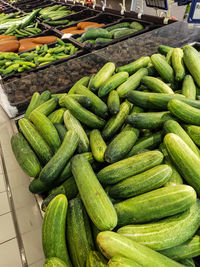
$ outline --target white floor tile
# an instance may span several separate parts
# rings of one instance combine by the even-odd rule
[[[26,185],[27,189],[28,188],[30,181],[29,177],[22,171],[20,167],[19,166],[16,170],[12,171],[8,171],[8,176],[9,184],[11,188],[11,189],[17,187],[21,185]]]
[[[12,215],[11,213],[6,213],[8,214],[1,215],[0,218],[0,243],[4,242],[15,237],[16,235],[13,222]]]
[[[10,211],[10,207],[9,202],[7,195],[7,192],[3,192],[1,193],[0,194],[0,215],[7,213]]]
[[[25,184],[26,185],[21,185],[17,187],[13,188],[11,188],[12,195],[14,203],[15,209],[21,208],[26,206],[29,205],[34,205],[36,201],[34,195],[31,193],[30,192],[27,185]]]
[[[6,188],[4,174],[3,173],[1,174],[0,172],[0,192],[2,192],[6,191]]]
[[[4,172],[2,162],[1,155],[0,157],[0,174],[3,174]]]
[[[0,245],[0,266],[5,267],[22,267],[22,265],[19,250],[16,238],[15,238]]]

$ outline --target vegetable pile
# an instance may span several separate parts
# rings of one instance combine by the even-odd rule
[[[50,6],[43,8],[39,11],[39,18],[43,20],[45,22],[56,20],[64,17],[70,15],[75,14],[75,11],[71,10],[69,10],[67,6],[55,5],[51,5],[53,6]]]
[[[92,22],[86,21],[88,22],[79,22],[76,26],[67,28],[60,31],[64,33],[69,33],[73,35],[74,34],[81,34],[86,31],[87,28],[93,27],[97,28],[99,27],[103,27],[104,25],[105,24],[101,24],[94,22],[90,21]]]
[[[199,234],[200,220],[200,161],[200,101],[196,100],[200,93],[200,59],[198,51],[190,46],[184,46],[183,49],[159,45],[159,54],[143,57],[127,65],[116,68],[115,63],[109,62],[93,77],[84,77],[71,88],[68,93],[51,95],[50,91],[45,91],[41,94],[35,92],[23,118],[18,121],[19,133],[13,135],[11,141],[12,149],[19,164],[26,174],[34,178],[28,187],[32,193],[43,194],[44,198],[42,209],[45,213],[43,222],[42,239],[46,262],[43,266],[88,266],[139,266],[148,267],[169,266],[173,267],[195,266],[193,258],[200,256],[200,238]]]

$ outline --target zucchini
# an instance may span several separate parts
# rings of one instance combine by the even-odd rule
[[[151,152],[146,152],[120,161],[112,164],[102,169],[97,175],[98,178],[101,183],[106,184],[114,184],[127,178],[131,176],[135,175],[151,168],[161,163],[163,159],[163,155],[161,152],[157,151],[149,151]]]
[[[73,85],[73,87],[69,90],[68,94],[71,95],[69,94],[74,94],[74,92],[77,86],[82,85],[86,86],[87,87],[89,83],[90,79],[90,77],[86,76],[82,78]]]
[[[61,123],[62,125],[63,121],[63,117],[64,113],[66,110],[65,108],[61,108],[51,113],[48,117],[52,123]]]
[[[28,176],[33,177],[37,177],[39,174],[41,170],[41,167],[39,161],[37,157],[31,148],[26,140],[21,133],[17,133],[11,136],[11,144],[12,150],[18,163],[22,169]]]
[[[67,267],[71,265],[68,265],[63,261],[61,259],[54,257],[52,257],[48,259],[45,261],[44,267]]]
[[[128,238],[117,233],[109,231],[105,231],[98,234],[97,239],[98,244],[103,254],[109,259],[118,255],[132,260],[144,267],[167,267],[165,266],[172,267],[183,267],[183,265],[176,262],[159,253]]]
[[[72,158],[71,165],[73,175],[75,180],[82,200],[89,216],[98,229],[102,231],[110,229],[111,230],[115,228],[117,224],[117,215],[115,210],[112,204],[104,190],[98,180],[91,166],[84,156],[80,155],[77,155]]]
[[[92,29],[91,29],[82,34],[82,36],[81,36],[83,41],[90,40],[96,40],[98,38],[103,38],[112,39],[112,34],[109,33],[106,29],[98,28],[94,28]]]
[[[29,143],[41,162],[45,165],[51,158],[53,154],[50,148],[35,128],[33,124],[28,120],[24,118],[23,118],[18,121],[20,131],[22,132],[26,139]]]
[[[199,150],[192,140],[189,136],[180,125],[179,123],[173,120],[169,120],[165,122],[163,127],[165,134],[169,133],[173,133],[179,136],[190,148],[198,157],[200,155],[200,151]]]
[[[57,257],[62,260],[68,265],[66,266],[72,267],[68,254],[65,238],[65,231],[66,219],[68,203],[67,199],[65,195],[60,194],[53,199],[47,208],[46,212],[44,216],[42,227],[42,238],[43,250],[46,258]]]
[[[130,24],[130,28],[133,29],[137,30],[138,31],[144,29],[144,26],[140,23],[136,21],[135,21],[131,23]]]
[[[106,118],[108,114],[108,108],[106,104],[97,96],[91,91],[89,90],[85,87],[81,85],[76,88],[75,93],[81,94],[87,96],[91,99],[92,104],[90,109],[91,109],[92,112],[101,117]]]
[[[186,97],[193,100],[196,100],[196,86],[193,79],[191,75],[186,75],[183,81],[182,88],[182,94]]]
[[[164,143],[171,158],[173,162],[182,176],[187,182],[189,184],[195,189],[198,195],[200,194],[200,172],[199,168],[200,164],[200,159],[190,148],[180,137],[175,134],[171,133],[168,133],[164,138]]]
[[[196,83],[200,88],[200,59],[198,51],[193,47],[188,45],[187,45],[183,47],[183,53],[184,51],[183,59],[186,66]]]
[[[195,236],[183,243],[183,242],[176,246],[171,247],[167,249],[161,251],[162,254],[165,255],[170,258],[176,260],[181,260],[183,259],[196,257],[200,255],[200,236],[196,235]],[[185,233],[185,232],[186,231],[182,232]],[[191,231],[190,229],[189,231]],[[194,233],[194,230],[193,231]]]
[[[91,128],[101,128],[105,125],[105,121],[102,119],[98,117],[93,113],[82,107],[79,103],[69,96],[66,96],[64,100],[65,105],[75,118],[86,125]]]
[[[98,72],[95,76],[92,81],[91,87],[92,88],[90,89],[95,91],[99,89],[113,74],[115,70],[115,64],[111,62],[109,62],[105,64]]]
[[[38,111],[34,110],[35,111],[30,114],[30,119],[34,124],[38,131],[50,147],[53,151],[54,152],[56,152],[60,146],[61,144],[61,142],[57,131],[52,122],[43,114]]]
[[[104,83],[103,84],[99,89],[98,93],[99,97],[102,97],[106,95],[113,90],[114,90],[128,79],[129,75],[128,72],[124,72],[126,71],[119,73],[117,73],[112,76]]]
[[[77,134],[79,137],[78,152],[81,153],[88,152],[89,150],[89,140],[80,122],[71,114],[69,110],[66,110],[64,114],[64,121],[65,125],[68,130],[74,130]]]
[[[90,132],[90,144],[92,153],[96,161],[100,162],[104,162],[104,154],[107,146],[103,139],[99,130],[95,129]]]
[[[134,29],[124,29],[120,30],[114,33],[113,38],[116,39],[129,35],[130,35],[136,32],[136,30]]]
[[[68,247],[69,251],[71,260],[74,267],[84,267],[86,263],[87,256],[88,256],[90,251],[94,250],[94,245],[92,236],[92,232],[91,232],[89,219],[86,212],[84,207],[80,199],[78,198],[74,198],[69,202],[69,206],[68,208],[66,226],[68,227],[66,228]]]
[[[122,22],[117,24],[116,24],[112,26],[107,27],[106,30],[110,32],[113,30],[123,28],[129,28],[130,24],[129,22]]]
[[[161,55],[157,54],[155,54],[151,56],[151,59],[152,63],[156,70],[160,75],[163,80],[168,83],[173,83],[174,81],[174,72],[172,68]]]
[[[184,125],[184,127],[187,133],[193,141],[197,146],[200,146],[200,128],[199,126],[191,125]]]
[[[139,130],[128,125],[111,141],[106,149],[105,154],[105,160],[109,163],[113,163],[122,159],[126,156],[131,149],[135,143],[139,135]]]
[[[77,147],[79,141],[79,137],[75,131],[71,130],[67,132],[64,140],[57,152],[45,166],[40,173],[39,177],[42,182],[48,184],[53,182],[57,178],[64,168],[67,162],[71,157],[74,153]]]
[[[125,200],[119,203],[115,204],[115,208],[117,212],[118,218],[118,225],[121,226],[134,223],[144,223],[164,218],[173,215],[177,214],[186,210],[193,204],[196,202],[196,194],[195,190],[191,187],[187,185],[177,185],[175,186],[165,187],[157,189],[135,197]]]
[[[154,149],[158,147],[158,146],[162,141],[162,133],[160,132],[156,132],[158,133],[151,134],[150,136],[146,136],[141,138],[137,141],[129,152],[126,157],[130,157],[137,154],[137,153],[142,151],[146,149]]]
[[[126,117],[129,113],[131,108],[131,105],[127,100],[120,105],[120,109],[118,113],[109,119],[104,128],[102,132],[102,135],[105,140],[109,139],[116,134],[121,127],[125,121]]]
[[[168,52],[172,50],[173,50],[173,48],[169,46],[163,45],[159,45],[158,48],[158,52],[162,54],[163,55],[167,55]]]
[[[109,110],[112,115],[114,115],[118,113],[120,109],[120,101],[119,96],[117,92],[117,91],[114,90],[110,92],[107,100],[107,105]]]
[[[36,111],[41,113],[47,116],[55,110],[58,104],[58,99],[56,98],[51,98],[51,99],[45,102],[36,108],[35,107],[34,112]],[[32,111],[30,115],[29,116],[29,120],[31,116],[31,115],[33,111]]]
[[[70,94],[70,98],[71,97],[84,107],[86,108],[90,108],[92,106],[92,102],[90,98],[91,97],[85,96],[87,95],[83,95],[79,94],[81,95],[74,93],[76,94]],[[77,87],[77,88],[81,87],[85,87],[81,85],[80,85],[78,86]]]
[[[148,86],[146,87],[154,92],[159,93],[170,94],[174,94],[173,90],[165,83],[161,80],[157,78],[148,76],[142,78],[141,83],[146,86]]]
[[[35,92],[32,96],[31,100],[25,113],[24,117],[28,119],[30,114],[37,106],[38,101],[40,97],[40,94],[37,92]]]
[[[113,259],[112,257],[108,263],[108,266],[111,267],[139,267],[143,266],[130,259],[120,256],[114,256]]]
[[[86,267],[105,267],[107,266],[107,262],[105,258],[101,255],[102,254],[96,251],[90,251],[89,255],[88,255],[86,263]]]
[[[42,92],[38,100],[37,105],[38,106],[49,100],[51,97],[51,92],[48,90],[46,90]]]
[[[158,188],[162,186],[168,181],[172,174],[172,170],[170,166],[166,165],[159,165],[155,167],[153,167],[153,168],[134,176],[128,178],[112,186],[111,187],[109,191],[110,196],[114,198],[126,199],[135,196],[145,193]]]
[[[150,57],[142,57],[138,59],[133,62],[129,63],[131,64],[121,66],[116,69],[116,72],[127,72],[131,75],[137,71],[142,68],[146,68],[150,62]]]
[[[65,136],[67,131],[64,125],[59,123],[55,123],[53,124],[57,131],[59,135],[61,142],[63,142]]]
[[[140,84],[141,79],[145,76],[148,75],[148,72],[146,68],[140,68],[140,69],[128,78],[127,81],[126,81],[120,85],[117,89],[118,95],[119,93],[120,98],[125,98],[129,92],[136,89]]]
[[[188,251],[188,256],[189,258],[192,251],[195,253],[195,247],[199,252],[199,245],[198,243],[199,239],[195,240],[193,248],[189,246],[185,245],[190,244],[187,240],[193,236],[200,223],[199,206],[199,202],[193,204],[190,209],[184,212],[170,217],[159,221],[147,224],[128,225],[118,229],[118,233],[123,235],[139,243],[149,247],[155,250],[160,250],[160,254],[161,253],[175,260],[179,258],[175,256],[179,252],[180,257],[185,253],[185,257]],[[181,234],[179,233],[181,228]],[[186,240],[186,244],[183,244],[185,242]],[[169,253],[166,252],[169,251]]]
[[[183,50],[180,48],[174,48],[172,54],[172,65],[175,72],[175,80],[179,82],[183,80],[185,75],[185,70],[183,62]]]

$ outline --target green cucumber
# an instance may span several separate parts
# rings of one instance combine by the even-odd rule
[[[127,155],[127,157],[130,157],[137,154],[137,153],[146,149],[153,149],[157,147],[162,141],[162,133],[160,132],[156,132],[158,133],[151,134],[150,136],[146,136],[139,139],[134,145]]]
[[[158,79],[154,77],[147,76],[143,78],[142,77],[141,83],[146,86],[148,87],[148,89],[152,90],[154,92],[159,93],[170,94],[174,94],[173,90],[165,83],[159,79]]]
[[[74,94],[74,92],[77,86],[82,85],[86,86],[87,87],[89,83],[90,79],[90,77],[86,76],[82,78],[73,85],[73,87],[69,90],[68,94],[71,95],[69,94]]]
[[[128,124],[109,144],[105,152],[105,160],[109,163],[113,163],[122,159],[126,156],[131,149],[135,143],[139,135],[139,130],[129,126]]]
[[[28,120],[24,118],[23,118],[18,121],[20,131],[22,132],[26,139],[28,141],[32,148],[35,152],[42,164],[46,164],[51,158],[53,154],[50,148],[38,132],[35,128],[33,124]]]
[[[166,58],[166,60],[168,64],[172,66],[172,54],[174,49],[172,49],[167,53]]]
[[[102,119],[98,117],[93,113],[82,107],[79,103],[69,96],[66,96],[64,100],[65,105],[75,118],[86,125],[91,128],[101,128],[105,125],[105,121]]]
[[[112,257],[108,263],[108,266],[111,267],[139,267],[143,266],[130,259],[120,256],[114,256],[113,259]]]
[[[118,230],[118,233],[123,235],[141,244],[149,247],[155,250],[160,250],[160,252],[166,256],[175,260],[178,260],[179,258],[175,256],[178,252],[180,256],[185,253],[185,257],[188,253],[189,258],[191,253],[195,253],[195,248],[198,250],[197,255],[199,254],[199,245],[198,243],[199,239],[194,241],[194,247],[190,246],[190,244],[187,240],[192,237],[198,228],[200,224],[199,206],[199,202],[195,202],[189,209],[184,212],[170,217],[159,221],[147,224],[128,225],[123,227]],[[181,234],[179,233],[181,228]],[[186,241],[186,244],[182,243]],[[183,254],[181,252],[182,249]],[[166,252],[169,251],[169,253]]]
[[[57,131],[59,135],[61,141],[62,143],[66,134],[67,130],[63,124],[59,123],[55,123],[53,124]]]
[[[179,82],[183,80],[185,75],[185,70],[183,62],[183,50],[180,48],[174,48],[172,54],[172,65],[175,72],[175,80]]]
[[[131,75],[137,71],[141,68],[146,68],[148,65],[150,61],[150,57],[142,57],[138,59],[127,65],[123,65],[123,66],[117,68],[116,71],[119,72],[127,72]]]
[[[173,120],[169,120],[165,122],[163,127],[165,134],[169,133],[173,133],[179,136],[190,148],[198,157],[200,155],[200,151],[199,150],[192,140],[189,136],[180,125],[179,123]]]
[[[91,229],[90,228],[90,224],[88,216],[82,203],[80,198],[74,198],[69,202],[69,206],[68,208],[66,225],[67,227],[66,229],[68,245],[70,256],[73,266],[77,267],[80,266],[85,266],[87,257],[88,256],[90,251],[94,250],[94,246]]]
[[[127,100],[120,105],[120,109],[118,113],[109,119],[104,128],[102,132],[102,135],[105,140],[109,139],[116,134],[121,127],[125,121],[126,117],[129,113],[131,108],[131,105]]]
[[[89,97],[85,95],[81,95],[74,93],[76,94],[70,94],[70,98],[71,97],[75,100],[80,104],[86,108],[88,108],[92,106],[92,102],[90,98],[91,97]],[[82,86],[83,85],[80,85],[76,87],[78,87],[78,88]],[[60,101],[59,102],[60,104]]]
[[[158,52],[162,54],[163,55],[167,55],[168,52],[172,50],[173,50],[173,48],[169,46],[163,45],[159,45],[158,48]]]
[[[117,212],[118,218],[118,225],[121,226],[134,223],[142,223],[151,222],[152,220],[156,220],[160,219],[177,214],[186,210],[193,204],[195,203],[196,199],[196,194],[195,190],[191,187],[187,185],[175,185],[177,186],[166,187],[160,188],[129,199],[125,200],[114,205]]]
[[[171,247],[167,249],[161,251],[162,254],[165,255],[170,258],[176,260],[180,260],[188,258],[192,258],[200,255],[200,236],[196,235],[195,236],[191,238],[185,242],[181,242],[179,245]],[[184,232],[186,231],[182,232],[188,234],[188,232]],[[191,229],[188,230],[191,232]]]
[[[40,94],[37,92],[35,92],[32,96],[31,100],[26,111],[24,116],[25,118],[29,118],[30,113],[37,107],[38,100],[39,102]]]
[[[38,111],[34,110],[30,115],[30,119],[33,123],[37,129],[38,131],[50,147],[55,153],[61,145],[61,142],[57,131],[52,122],[43,114]]]
[[[187,182],[190,185],[195,189],[198,195],[200,194],[200,172],[199,168],[200,164],[200,159],[190,148],[180,137],[175,134],[171,133],[168,133],[164,138],[164,143],[171,158],[173,162],[182,176]]]
[[[91,89],[92,83],[95,76],[95,74],[92,74],[90,78],[89,83],[87,87],[90,91]]]
[[[112,164],[102,169],[97,175],[98,178],[101,183],[106,184],[114,184],[127,178],[131,176],[135,175],[151,168],[161,163],[163,159],[163,155],[161,152],[157,151],[149,151],[151,152],[147,152],[125,159],[120,161]]]
[[[107,146],[103,139],[99,130],[95,129],[90,132],[90,144],[92,153],[96,161],[100,162],[104,162],[104,154]]]
[[[72,267],[68,254],[65,237],[66,218],[67,212],[68,203],[67,199],[65,195],[60,194],[53,199],[47,208],[43,221],[42,228],[42,238],[43,250],[46,258],[57,257],[62,260],[68,265],[66,266]]]
[[[105,44],[113,41],[113,39],[111,38],[104,38],[100,37],[95,40],[95,44],[98,44],[96,45],[101,44]],[[110,34],[109,36],[111,36]]]
[[[92,29],[91,29],[82,34],[82,36],[81,36],[83,41],[90,40],[96,40],[98,38],[103,38],[112,39],[112,34],[109,33],[106,29],[98,28],[94,28]]]
[[[64,121],[65,125],[68,130],[74,130],[77,134],[79,136],[79,140],[78,149],[79,153],[88,152],[89,150],[89,140],[80,122],[71,114],[69,110],[66,110],[64,114]]]
[[[35,109],[34,108],[34,112],[36,111],[41,113],[47,116],[51,113],[56,109],[58,103],[58,99],[56,98],[52,98],[50,99],[39,106]],[[31,116],[31,115],[33,111],[32,111],[30,115],[29,116],[29,120]]]
[[[100,252],[96,251],[90,251],[89,255],[88,255],[86,263],[86,267],[105,267],[107,266],[107,262],[105,258],[102,256]]]
[[[108,113],[108,108],[106,104],[97,96],[91,91],[85,87],[81,85],[76,87],[75,93],[80,94],[87,96],[91,99],[92,104],[90,109],[91,109],[92,112],[99,116],[104,118],[107,117]]]
[[[117,92],[117,91],[114,90],[110,92],[107,100],[107,105],[109,110],[111,114],[115,115],[119,112],[120,108],[120,101],[119,96]]]
[[[170,166],[166,165],[159,165],[155,167],[139,174],[128,178],[112,186],[109,191],[110,196],[114,198],[127,199],[127,198],[142,194],[158,188],[162,186],[168,181],[172,174],[172,170]]]
[[[187,258],[189,259],[184,259],[179,261],[179,263],[183,264],[184,266],[191,267],[195,267],[196,266],[194,260],[191,258]]]
[[[191,75],[186,75],[183,81],[182,88],[182,94],[186,97],[193,100],[196,100],[196,86],[193,79]]]
[[[106,30],[110,32],[115,29],[125,28],[129,28],[130,24],[129,22],[122,22],[117,24],[116,24],[112,26],[107,27]]]
[[[52,123],[61,123],[62,125],[63,121],[63,117],[64,113],[66,110],[65,108],[61,108],[51,113],[48,117]]]
[[[64,140],[57,152],[45,166],[42,170],[39,177],[42,182],[47,184],[51,183],[57,178],[64,168],[67,162],[71,157],[74,153],[77,147],[79,141],[79,137],[75,131],[71,130],[67,132]]]
[[[64,99],[67,95],[67,93],[66,93],[62,94],[62,95],[59,99],[59,106],[64,108],[65,107],[64,103],[63,99],[64,101]],[[74,95],[73,93],[72,95]]]
[[[73,157],[71,162],[72,172],[78,188],[80,195],[85,207],[88,214],[90,218],[96,226],[101,231],[110,229],[111,230],[115,228],[117,224],[117,215],[115,210],[112,204],[104,190],[98,180],[91,166],[84,156],[80,155],[77,155]]]
[[[193,78],[198,86],[200,86],[200,59],[198,51],[193,47],[188,45],[187,45],[183,47],[183,53],[184,51],[183,59],[186,66]]]
[[[118,31],[113,34],[113,38],[116,39],[129,35],[130,35],[136,32],[138,30],[132,29],[122,29]]]
[[[61,259],[54,257],[52,257],[48,259],[45,261],[44,267],[68,267],[71,265],[68,265],[63,261]]]
[[[140,23],[136,21],[135,21],[131,23],[130,24],[130,28],[132,29],[136,29],[138,31],[144,29],[144,26]]]
[[[200,146],[200,128],[199,126],[191,125],[184,125],[184,127],[187,133],[193,141],[197,146]]]
[[[51,92],[48,90],[46,90],[42,92],[38,100],[37,105],[38,106],[49,100],[51,97]]]
[[[118,95],[119,93],[120,98],[125,98],[129,92],[136,89],[140,84],[141,79],[145,76],[148,75],[148,72],[146,68],[141,68],[137,71],[126,80],[128,81],[126,81],[120,85],[117,89]]]
[[[92,81],[91,87],[92,88],[90,89],[95,91],[99,89],[113,74],[115,70],[115,64],[111,62],[109,62],[105,64],[98,72],[95,76]]]
[[[110,92],[115,89],[127,80],[129,76],[128,72],[123,71],[123,72],[115,74],[112,76],[104,83],[103,84],[99,89],[98,93],[99,97],[102,97],[106,95]]]
[[[153,65],[157,71],[160,75],[163,80],[168,83],[173,83],[174,79],[174,72],[172,68],[161,55],[157,54],[155,54],[151,56],[151,60]]]
[[[21,133],[17,133],[11,136],[11,144],[12,150],[18,163],[22,169],[28,176],[33,177],[37,177],[39,174],[41,170],[41,167],[38,159],[26,140]]]
[[[117,233],[109,231],[105,231],[98,234],[97,239],[98,245],[103,254],[109,259],[116,256],[121,256],[132,260],[144,267],[167,267],[183,267],[183,265],[176,262],[159,253],[128,238]]]

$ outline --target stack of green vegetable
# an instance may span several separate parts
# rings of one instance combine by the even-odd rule
[[[100,28],[90,27],[86,29],[85,33],[83,33],[81,37],[77,38],[78,41],[85,43],[90,43],[93,45],[104,44],[110,42],[114,40],[134,33],[143,29],[144,29],[143,25],[140,23],[135,21],[133,22],[122,22],[106,28],[104,29]]]
[[[20,37],[31,36],[36,35],[42,31],[38,28],[38,24],[36,23],[35,25],[34,21],[40,9],[37,9],[30,13],[24,14],[23,15],[19,14],[19,12],[6,15],[0,15],[0,34],[10,35],[14,35],[18,37]]]
[[[13,73],[21,72],[53,62],[60,59],[63,59],[75,54],[78,49],[79,48],[75,47],[72,43],[66,43],[62,41],[62,40],[58,38],[55,46],[51,48],[49,48],[47,44],[44,45],[40,47],[36,45],[36,49],[30,52],[26,52],[19,54],[18,54],[11,52],[0,52],[0,73],[2,76],[7,75]]]
[[[192,46],[186,46],[182,49],[159,46],[159,50],[162,54],[155,54],[150,57],[143,57],[128,65],[116,68],[114,63],[109,62],[95,75],[90,78],[85,76],[73,86],[68,93],[51,95],[49,91],[34,94],[24,117],[18,121],[20,132],[14,135],[11,140],[13,151],[20,166],[28,175],[35,178],[30,184],[29,188],[32,193],[42,193],[47,196],[44,200],[42,207],[45,212],[43,224],[42,238],[44,253],[47,260],[44,266],[85,266],[89,267],[104,266],[125,266],[162,267],[195,266],[192,258],[200,255],[200,238],[198,230],[200,223],[200,202],[197,198],[200,194],[200,110],[200,101],[196,99],[200,92],[200,58],[198,52]]]
[[[50,6],[43,8],[39,11],[39,18],[43,20],[45,22],[57,20],[66,16],[70,15],[75,14],[75,11],[68,9],[68,7],[67,6],[57,5],[54,5]],[[64,22],[63,24],[65,24]]]

